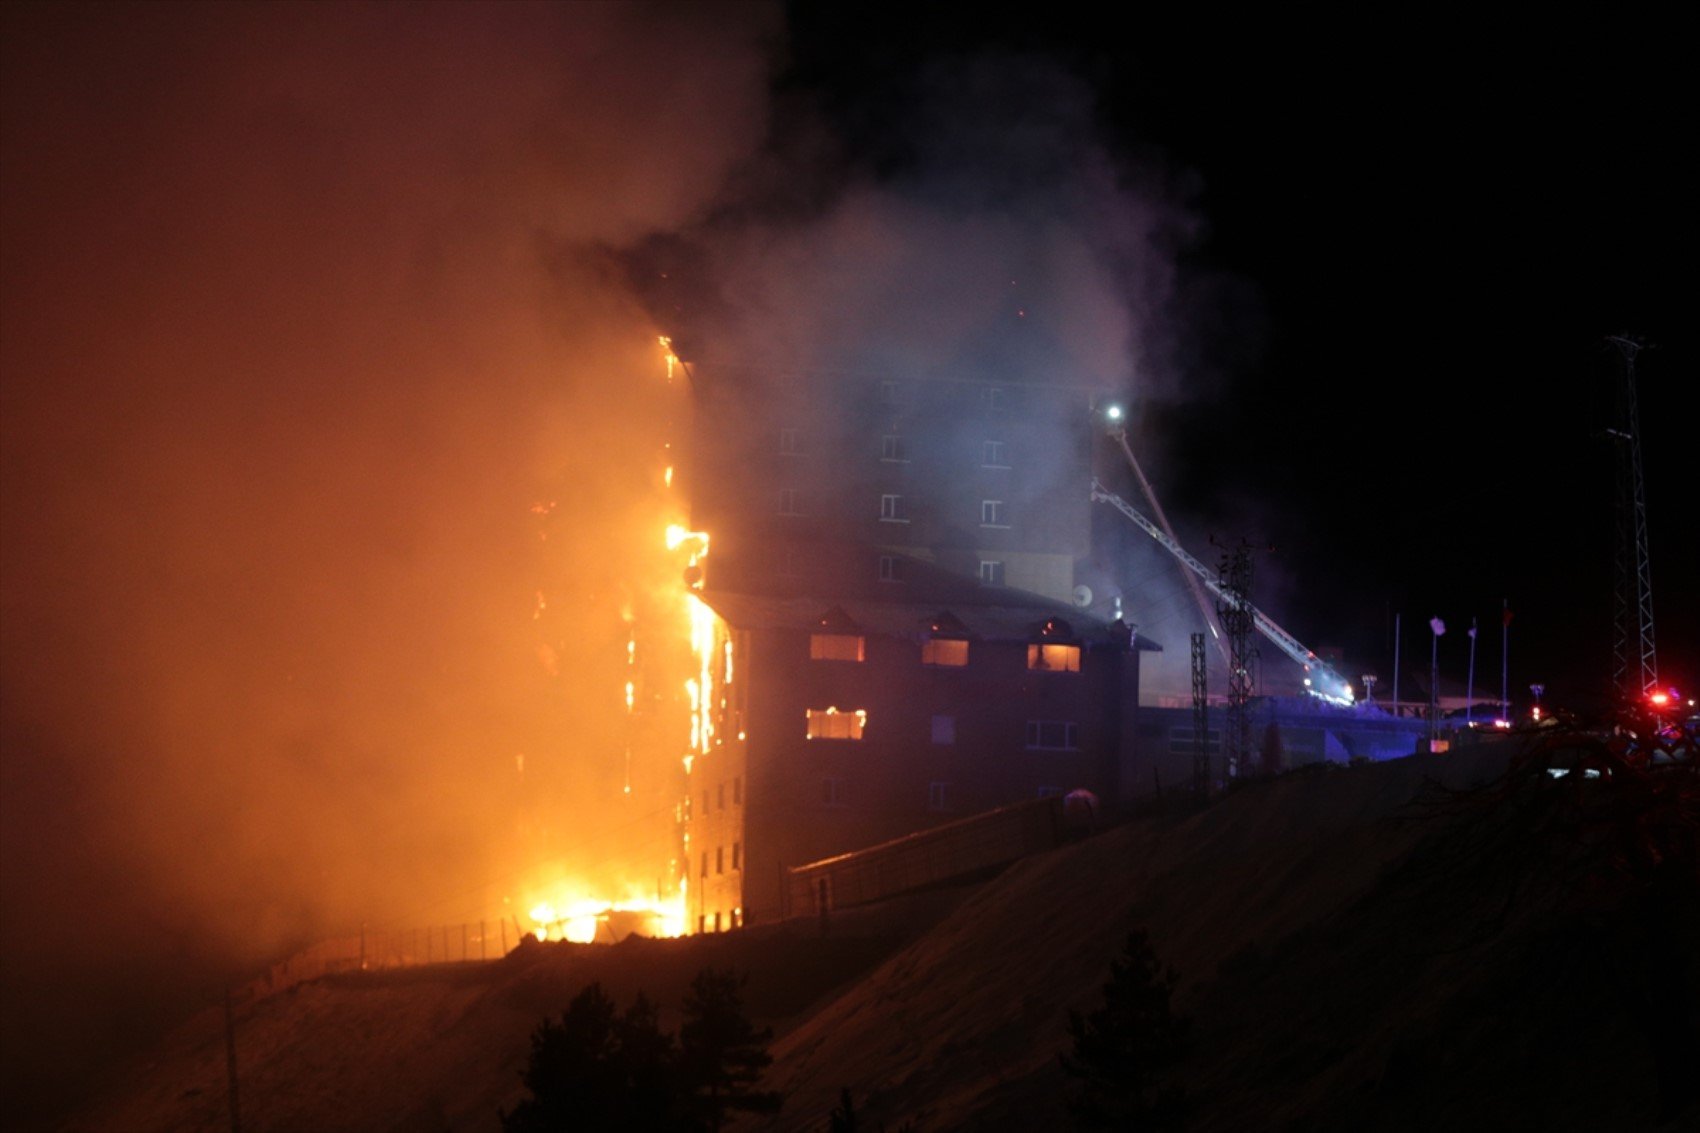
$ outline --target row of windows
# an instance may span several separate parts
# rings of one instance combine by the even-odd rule
[[[735,807],[743,805],[742,776],[734,778],[732,782],[732,805]],[[727,785],[724,781],[717,785],[714,795],[718,803],[718,810],[725,810],[727,805]],[[702,799],[702,809],[700,814],[705,815],[710,811],[711,791],[704,789]]]
[[[822,778],[820,800],[822,806],[831,809],[842,808],[850,805],[850,797],[844,778]],[[941,812],[954,809],[954,797],[953,784],[947,781],[937,781],[928,784],[927,807],[930,811]],[[1036,793],[1039,798],[1053,797],[1064,793],[1060,786],[1040,786]]]
[[[864,737],[868,714],[865,710],[845,711],[830,707],[806,710],[806,739],[813,740],[861,741]],[[1073,721],[1047,720],[1028,720],[1025,731],[1025,746],[1031,750],[1078,751],[1078,724]],[[956,717],[951,715],[932,715],[930,727],[931,741],[934,745],[949,746],[956,744]]]
[[[735,908],[724,914],[725,919],[723,928],[723,914],[720,910],[712,913],[712,925],[709,914],[699,914],[697,929],[698,935],[709,931],[720,932],[741,927],[743,923],[743,916],[741,908]]]
[[[865,639],[862,635],[834,633],[816,633],[810,635],[810,656],[812,660],[837,661],[860,663],[865,661]],[[1073,644],[1059,643],[1034,643],[1027,646],[1026,663],[1028,670],[1052,672],[1080,672],[1081,647]],[[959,638],[928,638],[921,643],[920,660],[925,665],[940,667],[965,667],[969,660],[970,642]]]
[[[879,496],[878,519],[883,523],[906,524],[910,522],[909,509],[902,494],[886,493]],[[1007,500],[983,499],[980,505],[980,526],[995,529],[1008,529],[1011,525]],[[781,488],[777,496],[777,514],[787,517],[802,517],[806,515],[799,490],[794,488]]]
[[[979,407],[989,412],[1004,412],[1015,408],[1015,391],[996,385],[971,387]],[[909,403],[908,389],[904,383],[892,380],[880,382],[878,397],[880,404],[887,406],[901,406]]]
[[[909,463],[908,437],[900,432],[881,435],[880,460],[885,463]],[[981,444],[981,467],[1002,470],[1010,468],[1008,442],[1001,440],[985,439]],[[803,450],[799,430],[792,428],[780,428],[779,433],[779,454],[787,456],[801,455]]]
[[[718,846],[714,852],[714,873],[718,875],[726,873],[726,858],[724,846]],[[741,842],[734,842],[731,848],[731,862],[730,867],[733,873],[742,869]],[[706,850],[701,854],[701,876],[705,878],[709,876],[709,856]]]
[[[881,582],[900,583],[908,581],[908,573],[909,561],[900,557],[887,555],[879,557],[878,570],[878,577]],[[1005,577],[1004,562],[1000,560],[978,560],[978,577],[982,584],[992,586],[1003,586]]]

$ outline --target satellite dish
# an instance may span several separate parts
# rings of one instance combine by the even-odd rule
[[[1092,603],[1093,594],[1090,588],[1082,584],[1075,587],[1073,591],[1074,604],[1080,608],[1086,608]]]

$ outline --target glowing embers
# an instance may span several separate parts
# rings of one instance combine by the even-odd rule
[[[824,709],[810,709],[806,711],[807,725],[807,738],[811,740],[846,740],[861,741],[863,737],[868,715],[866,710],[842,711],[835,707],[828,707]]]
[[[1031,670],[1058,672],[1079,672],[1081,652],[1080,646],[1065,644],[1029,644],[1027,648],[1027,667]]]
[[[930,638],[921,643],[921,662],[926,665],[946,667],[965,667],[969,660],[969,644],[967,640],[941,638]]]
[[[858,635],[835,633],[813,633],[810,637],[810,657],[814,660],[824,660],[862,662],[865,658],[865,639]]]
[[[569,898],[554,902],[542,901],[532,906],[529,916],[534,926],[532,930],[539,940],[613,943],[632,935],[652,937],[676,937],[685,934],[687,921],[685,896],[682,885],[679,895],[666,899],[633,897],[618,901],[587,897]]]

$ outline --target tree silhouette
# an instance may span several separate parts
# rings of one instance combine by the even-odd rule
[[[702,971],[695,978],[683,1006],[685,1017],[680,1033],[680,1068],[696,1127],[718,1132],[729,1114],[740,1112],[771,1114],[779,1111],[783,1099],[779,1093],[755,1091],[754,1086],[772,1060],[765,1047],[772,1036],[771,1029],[756,1030],[743,1013],[740,990],[744,980],[731,972]]]
[[[658,1029],[656,1008],[641,994],[621,1016],[599,983],[593,983],[576,996],[557,1023],[546,1019],[532,1035],[530,1060],[521,1080],[533,1095],[502,1116],[503,1133],[555,1133],[562,1130],[602,1130],[667,1131],[682,1128],[676,1075],[677,1047],[672,1036]]]
[[[1143,930],[1130,934],[1122,954],[1113,962],[1110,981],[1104,985],[1104,1007],[1086,1016],[1070,1011],[1069,1031],[1073,1039],[1072,1052],[1061,1056],[1062,1068],[1079,1083],[1069,1098],[1069,1108],[1080,1127],[1131,1130],[1177,1129],[1184,1121],[1184,1093],[1161,1082],[1161,1072],[1184,1056],[1188,1021],[1173,1014],[1170,1001],[1177,978],[1173,970],[1160,967]]]

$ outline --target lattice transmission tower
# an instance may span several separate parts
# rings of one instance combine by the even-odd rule
[[[1652,691],[1658,682],[1644,484],[1641,453],[1635,371],[1636,356],[1649,345],[1628,335],[1609,336],[1608,341],[1618,348],[1623,368],[1617,390],[1615,423],[1607,431],[1614,444],[1616,460],[1616,538],[1614,543],[1613,686],[1619,697],[1637,699]]]
[[[1229,663],[1226,724],[1223,733],[1224,774],[1227,779],[1238,778],[1248,767],[1251,754],[1249,703],[1254,690],[1257,653],[1250,640],[1255,616],[1249,599],[1252,565],[1248,548],[1243,545],[1222,557],[1220,570],[1221,590],[1218,602],[1218,616],[1228,643]]]

